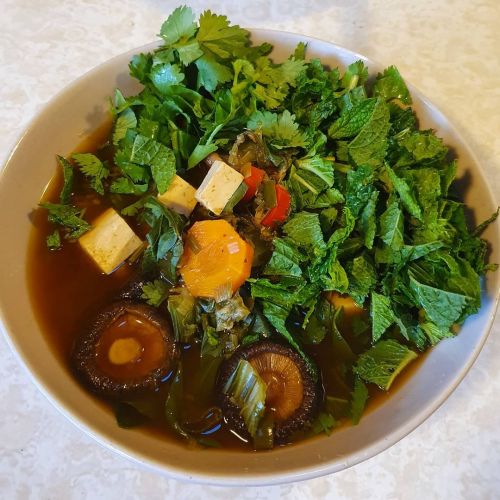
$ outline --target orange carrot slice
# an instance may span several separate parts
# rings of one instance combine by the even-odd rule
[[[230,296],[243,284],[250,275],[253,257],[253,248],[241,238],[232,226],[226,220],[207,220],[197,222],[190,228],[187,234],[184,252],[181,262],[180,273],[189,291],[193,296],[220,299],[226,295]]]

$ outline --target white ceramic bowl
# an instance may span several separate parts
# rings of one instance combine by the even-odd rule
[[[264,485],[307,479],[338,471],[369,458],[392,445],[419,425],[450,395],[472,365],[488,335],[498,301],[499,273],[490,273],[484,283],[481,311],[466,321],[459,335],[438,345],[426,358],[412,378],[385,403],[364,417],[358,426],[343,428],[332,435],[264,453],[250,453],[222,450],[193,450],[174,442],[166,442],[134,430],[125,430],[118,427],[111,412],[107,411],[75,381],[55,357],[35,320],[26,286],[25,265],[28,237],[31,229],[29,215],[55,170],[54,154],[68,154],[79,142],[106,119],[109,97],[118,85],[127,95],[140,89],[128,74],[128,62],[134,53],[151,50],[155,43],[116,57],[86,74],[57,95],[31,123],[12,152],[0,180],[0,226],[2,230],[2,244],[0,248],[0,295],[1,317],[6,338],[41,390],[60,411],[84,431],[109,448],[172,477],[206,483],[232,485]],[[445,142],[454,148],[459,158],[459,175],[466,179],[465,201],[473,208],[476,221],[484,219],[495,210],[496,204],[485,177],[472,153],[454,128],[435,106],[410,86],[421,127],[436,129]],[[273,57],[277,60],[287,57],[299,41],[308,41],[308,57],[320,57],[323,63],[343,67],[358,59],[365,60],[372,72],[382,70],[364,57],[333,44],[294,34],[265,30],[251,30],[254,42],[270,41],[274,46]],[[492,245],[491,261],[500,263],[500,235],[497,224],[489,228],[484,235]]]

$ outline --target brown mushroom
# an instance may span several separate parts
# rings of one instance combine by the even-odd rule
[[[79,378],[95,393],[108,398],[117,399],[132,398],[158,389],[161,382],[170,376],[179,356],[179,350],[176,344],[168,321],[153,308],[147,305],[124,300],[115,303],[100,311],[94,320],[76,341],[72,354],[72,366]]]
[[[240,413],[240,409],[224,390],[225,385],[237,368],[239,361],[243,359],[249,362],[260,377],[266,384],[266,415],[272,415],[274,422],[273,434],[275,444],[286,443],[292,434],[296,431],[304,429],[310,425],[317,414],[322,400],[323,391],[320,383],[315,381],[301,356],[296,353],[293,349],[270,341],[260,341],[238,349],[232,356],[221,365],[218,376],[216,390],[226,423],[238,434],[248,439],[250,438],[243,419]]]

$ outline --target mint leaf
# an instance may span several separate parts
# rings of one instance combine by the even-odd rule
[[[352,260],[347,267],[349,274],[349,286],[348,293],[355,301],[357,303],[362,306],[365,300],[377,282],[377,274],[375,268],[365,255],[361,255]]]
[[[351,108],[347,108],[343,110],[340,116],[328,129],[328,136],[333,139],[341,139],[355,137],[369,121],[371,118],[378,100],[374,98],[368,98],[357,103]]]
[[[317,253],[326,246],[324,241],[318,214],[306,212],[300,212],[291,217],[283,227],[285,234],[299,246],[312,253],[312,254]]]
[[[454,323],[458,321],[471,298],[461,294],[451,292],[420,283],[414,277],[410,275],[410,287],[415,297],[417,304],[425,310],[427,317],[439,327],[446,328],[450,328]]]
[[[176,173],[176,161],[174,153],[171,149],[156,141],[140,135],[136,135],[131,154],[130,160],[135,163],[150,166],[153,179],[155,182],[159,193],[162,194],[168,189]]]
[[[298,277],[302,276],[302,272],[300,264],[306,260],[306,258],[296,247],[292,242],[282,238],[275,238],[273,242],[274,248],[273,254],[263,270],[263,275],[284,276],[294,276]]]
[[[409,213],[414,217],[420,220],[422,219],[422,211],[420,207],[415,200],[407,183],[404,179],[399,178],[390,167],[386,163],[385,169],[392,184],[394,188],[397,192],[404,206]]]
[[[454,336],[450,330],[446,328],[441,328],[434,324],[430,322],[426,322],[419,325],[420,327],[425,333],[431,345],[433,346],[440,342],[441,340],[446,338],[450,338]]]
[[[314,421],[311,428],[312,433],[317,435],[318,434],[324,433],[329,436],[331,435],[332,431],[338,424],[334,417],[330,413],[324,412],[320,412]]]
[[[389,118],[389,111],[388,107],[383,100],[378,99],[373,110],[371,117],[358,134],[348,145],[349,156],[356,165],[368,165],[376,167],[382,164],[385,154],[387,146],[387,137],[390,125]]]
[[[372,250],[377,228],[376,209],[379,195],[379,191],[374,190],[371,194],[369,199],[361,213],[359,221],[360,230],[364,236],[364,244],[368,249]]]
[[[367,351],[360,355],[356,364],[353,369],[354,373],[367,382],[376,384],[382,389],[388,391],[397,375],[412,361],[417,358],[417,354],[411,350],[394,340],[380,341]]]
[[[407,105],[412,104],[411,96],[407,87],[398,70],[395,66],[389,66],[382,74],[378,74],[374,85],[373,92],[374,96],[379,96],[388,101],[396,99]]]
[[[353,392],[351,394],[350,408],[350,412],[351,420],[353,425],[357,425],[360,420],[369,396],[367,387],[357,376],[355,379]]]
[[[373,292],[371,294],[370,315],[372,322],[372,339],[373,343],[377,342],[385,332],[395,321],[395,317],[391,307],[390,299],[383,295]]]
[[[385,212],[380,216],[380,237],[385,244],[393,250],[399,250],[404,244],[403,234],[404,230],[403,219],[403,215],[401,210],[397,201],[393,200],[388,206]]]

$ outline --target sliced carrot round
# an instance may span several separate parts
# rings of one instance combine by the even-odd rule
[[[180,273],[190,293],[195,297],[220,298],[227,294],[232,294],[243,284],[250,275],[253,257],[253,248],[245,241],[239,235],[231,225],[226,220],[207,220],[196,222],[187,232],[185,248],[181,262]]]

